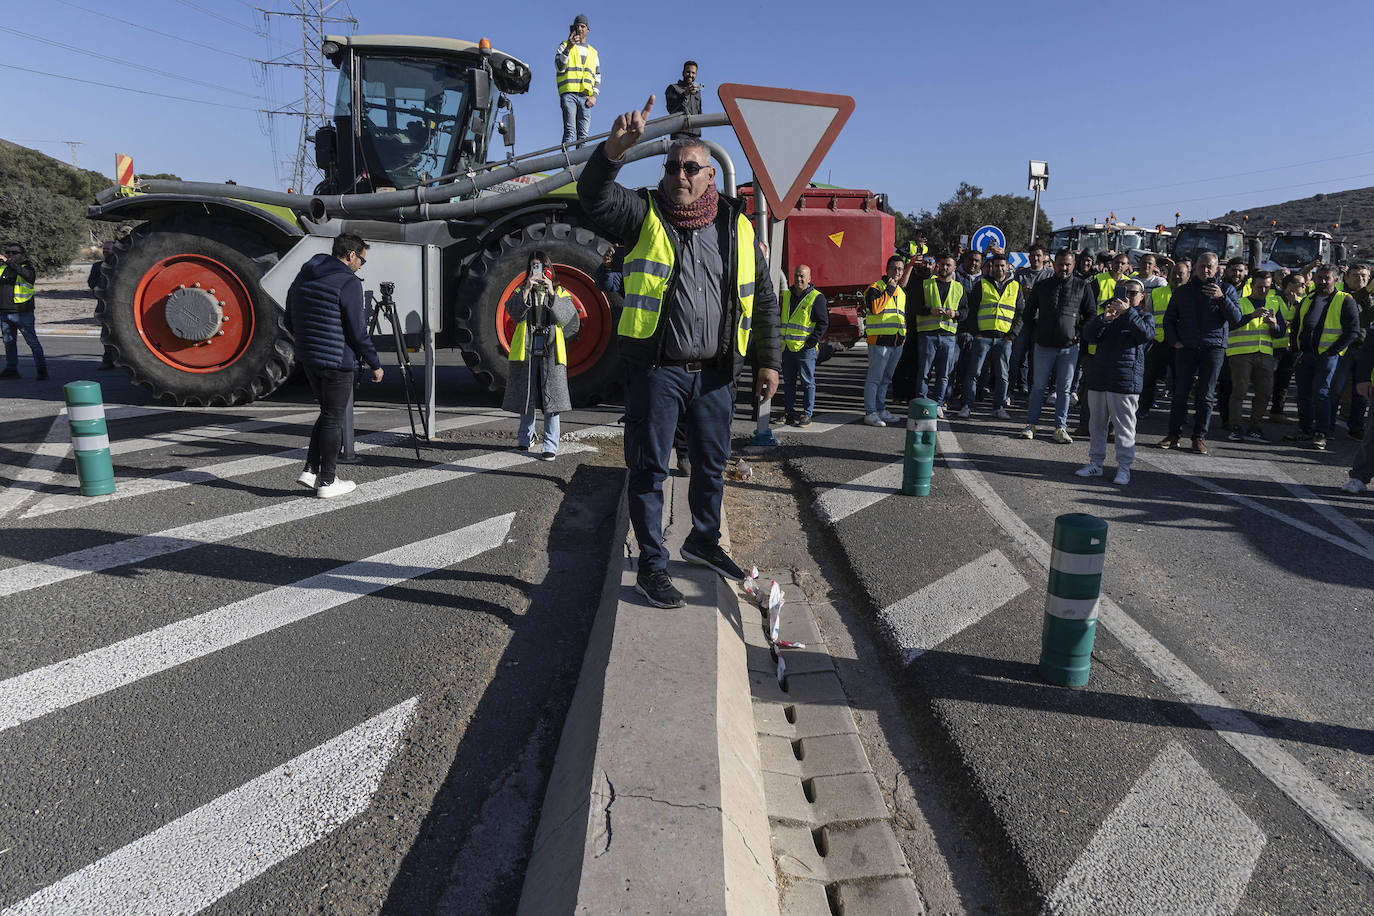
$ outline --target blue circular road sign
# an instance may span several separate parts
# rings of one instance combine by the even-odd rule
[[[998,227],[990,225],[986,225],[977,229],[971,239],[971,248],[976,251],[983,252],[992,244],[1004,250],[1006,246],[1005,236]]]

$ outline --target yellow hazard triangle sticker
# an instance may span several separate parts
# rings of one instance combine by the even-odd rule
[[[837,248],[841,247],[844,234],[845,232],[841,231],[830,235],[828,237],[836,246]]]

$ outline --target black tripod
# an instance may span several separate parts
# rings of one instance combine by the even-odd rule
[[[419,405],[414,389],[414,379],[408,351],[406,347],[393,296],[395,283],[383,282],[379,284],[381,298],[375,304],[368,331],[370,338],[378,334],[380,317],[384,314],[391,328],[393,341],[402,378],[413,446],[418,461],[420,457],[419,445],[420,433],[416,431],[415,412],[419,411],[424,440],[428,441],[429,437],[425,416]]]

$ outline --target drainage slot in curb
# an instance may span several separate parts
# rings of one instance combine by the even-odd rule
[[[818,855],[823,858],[827,856],[829,848],[828,841],[824,827],[812,829],[812,839]]]
[[[793,705],[787,705],[783,707],[783,713],[786,720],[789,724],[796,724],[796,707]]]
[[[839,895],[839,885],[836,883],[826,884],[825,889],[827,901],[832,916],[843,916],[844,912],[844,907]]]
[[[797,761],[802,761],[804,758],[804,752],[801,738],[791,741],[791,746],[794,757]]]
[[[814,779],[810,778],[806,778],[801,781],[802,790],[808,803],[814,804],[816,799]]]

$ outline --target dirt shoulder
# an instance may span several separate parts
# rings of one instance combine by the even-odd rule
[[[41,327],[98,327],[99,323],[94,315],[96,300],[86,284],[91,262],[75,262],[57,273],[39,276],[36,284],[35,305],[36,323]]]

